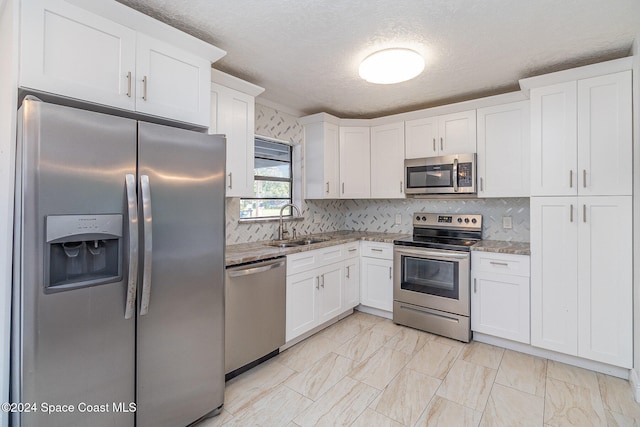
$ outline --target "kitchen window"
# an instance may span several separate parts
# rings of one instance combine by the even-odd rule
[[[281,207],[292,202],[293,177],[292,162],[292,146],[284,143],[272,141],[265,138],[255,137],[254,170],[254,197],[240,199],[240,219],[259,218],[273,218],[279,216]],[[286,216],[291,216],[291,207],[287,207],[282,213]]]

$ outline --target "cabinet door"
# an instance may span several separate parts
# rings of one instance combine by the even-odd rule
[[[583,195],[632,195],[632,105],[631,70],[618,73],[578,81],[578,111],[578,171],[579,175],[578,194]]]
[[[360,262],[359,258],[353,258],[345,261],[344,264],[344,301],[343,308],[347,309],[355,307],[360,303]]]
[[[305,272],[287,276],[286,281],[286,341],[289,341],[317,326],[319,317],[318,310],[319,279],[316,270]]]
[[[531,114],[531,196],[576,195],[578,182],[577,169],[577,115],[576,81],[532,89],[530,94]]]
[[[437,156],[439,151],[438,132],[438,117],[431,117],[429,118],[413,120],[405,122],[405,159],[410,159]]]
[[[531,197],[531,345],[577,356],[577,324],[578,318],[577,295],[578,286],[577,279],[577,236],[578,230],[577,197]]]
[[[529,344],[530,340],[530,316],[529,277],[482,272],[472,272],[471,317],[471,327],[474,331]]]
[[[393,274],[393,261],[389,260],[364,257],[361,260],[361,285],[360,289],[361,299],[361,304],[367,306],[387,311],[393,311],[393,284],[392,280]]]
[[[387,199],[400,198],[404,198],[404,143],[405,139],[404,130],[404,122],[394,124],[371,127],[371,172],[371,198],[382,198]]]
[[[319,314],[318,325],[337,316],[342,312],[344,282],[343,263],[341,262],[324,267],[318,271],[320,283],[320,289]]]
[[[255,108],[254,97],[215,83],[211,83],[211,122],[210,133],[216,133],[225,134],[227,139],[226,158],[226,197],[254,197],[254,136]]]
[[[439,151],[439,155],[443,155],[467,153],[476,153],[476,110],[469,111],[440,116],[438,119]]]
[[[309,123],[304,126],[305,138],[304,172],[305,176],[305,198],[312,199],[336,199],[340,197],[339,188],[340,184],[339,169],[339,126],[325,122]]]
[[[20,86],[133,111],[135,107],[135,64],[136,35],[135,31],[60,0],[35,0],[27,2],[22,2]]]
[[[578,343],[578,356],[626,368],[632,368],[632,328],[633,320],[632,297],[633,279],[632,271],[633,261],[632,256],[633,244],[629,226],[632,222],[632,196],[620,196],[616,197],[580,197],[578,237]]]
[[[530,161],[530,112],[528,100],[504,105],[477,109],[478,141],[477,169],[478,181],[478,197],[529,197]]]
[[[209,127],[210,119],[210,103],[211,63],[207,60],[199,57],[159,40],[137,33],[137,85],[136,110],[145,113]]]
[[[349,199],[370,198],[370,132],[368,127],[340,127],[340,153],[339,157],[341,185],[340,194],[340,198]]]

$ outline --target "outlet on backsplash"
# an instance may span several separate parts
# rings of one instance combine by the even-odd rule
[[[395,225],[401,225],[402,223],[402,215],[400,214],[396,214],[395,217]]]
[[[502,217],[503,227],[505,229],[512,229],[513,227],[512,221],[512,217],[508,216],[504,216]]]
[[[319,213],[314,213],[313,218],[313,223],[316,224],[322,223],[321,222],[321,214]]]

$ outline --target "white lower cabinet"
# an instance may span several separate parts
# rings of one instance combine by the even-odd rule
[[[360,250],[359,252],[360,242],[354,242],[349,244],[345,245],[346,255],[347,258],[344,262],[344,290],[343,295],[344,299],[343,306],[346,309],[355,308],[360,302]]]
[[[362,242],[361,256],[360,304],[370,307],[390,312],[393,310],[393,245],[388,243],[366,242]]]
[[[530,344],[530,299],[529,256],[472,251],[471,268],[472,283],[471,302],[471,327],[473,331],[524,343]]]
[[[632,368],[632,264],[632,236],[628,229],[632,219],[632,198],[628,196],[597,196],[593,197],[532,197],[531,203],[531,345],[626,368]]]

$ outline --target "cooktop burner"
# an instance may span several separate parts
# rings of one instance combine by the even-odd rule
[[[398,245],[437,249],[465,251],[470,251],[470,247],[482,239],[482,215],[443,214],[417,213],[413,217],[413,222],[414,228],[412,237],[394,240],[394,244]]]

